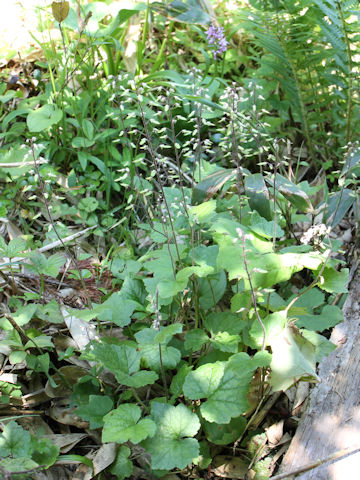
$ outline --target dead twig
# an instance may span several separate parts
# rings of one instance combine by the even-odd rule
[[[335,452],[324,459],[319,459],[306,465],[302,467],[297,468],[290,472],[277,475],[270,478],[270,480],[280,480],[288,478],[292,476],[296,476],[302,473],[309,471],[318,467],[324,464],[334,460],[338,461],[344,457],[360,452],[360,448],[354,449],[356,450],[346,449],[340,450]]]

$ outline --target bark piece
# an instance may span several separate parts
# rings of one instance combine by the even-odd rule
[[[353,450],[360,447],[360,297],[360,269],[358,269],[351,283],[349,293],[343,308],[344,321],[334,329],[331,340],[338,345],[337,349],[324,359],[319,368],[320,383],[316,385],[311,394],[310,404],[301,421],[280,469],[280,473],[290,472],[302,466],[320,459],[325,459],[335,452],[340,450],[349,449]],[[339,480],[355,478],[353,474],[360,475],[360,451],[332,463],[328,463],[296,477],[297,480]]]

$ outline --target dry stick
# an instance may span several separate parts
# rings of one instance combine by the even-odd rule
[[[87,300],[87,306],[91,309],[92,303],[88,291],[83,278],[81,272],[79,265],[76,258],[65,244],[59,234],[56,227],[51,214],[48,202],[47,201],[45,187],[38,166],[34,148],[34,143],[32,138],[30,143],[31,147],[34,163],[35,169],[39,178],[39,183],[43,198],[44,203],[50,222],[55,233],[58,238],[60,243],[65,250],[68,256],[73,262],[79,274],[79,278]]]
[[[97,228],[96,224],[95,226],[89,227],[81,231],[74,234],[68,236],[60,240],[55,241],[36,250],[40,253],[51,250],[51,249],[56,248],[62,245],[70,242],[75,239],[96,228]],[[28,257],[14,257],[14,261],[12,262],[8,262],[2,263],[0,264],[0,268],[6,266],[18,264],[21,261],[26,259]]]
[[[314,469],[324,464],[334,460],[338,461],[347,456],[360,452],[360,448],[354,449],[356,450],[346,449],[340,450],[335,452],[324,459],[320,459],[310,463],[302,467],[297,468],[290,472],[277,475],[270,477],[270,480],[281,480],[295,475],[295,476],[300,474]]]

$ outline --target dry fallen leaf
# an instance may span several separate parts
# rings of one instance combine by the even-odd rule
[[[214,458],[212,463],[213,467],[212,472],[216,475],[223,478],[227,478],[238,479],[243,480],[248,471],[249,463],[243,460],[239,457],[234,457],[222,455],[219,455]]]

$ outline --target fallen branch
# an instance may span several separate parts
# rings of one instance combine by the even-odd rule
[[[302,467],[300,467],[290,472],[277,475],[270,477],[270,480],[281,480],[292,476],[296,476],[302,473],[309,471],[318,467],[324,464],[334,460],[338,461],[344,457],[360,452],[360,448],[354,449],[356,450],[346,449],[340,450],[335,452],[324,459],[320,459],[310,463]]]

